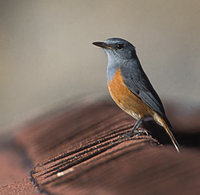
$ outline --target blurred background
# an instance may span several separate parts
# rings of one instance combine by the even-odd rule
[[[108,95],[106,83],[106,72],[107,58],[102,50],[92,45],[92,41],[101,41],[113,37],[120,37],[128,40],[136,46],[136,50],[144,69],[152,83],[162,99],[176,100],[178,102],[188,102],[191,108],[200,105],[200,54],[200,0],[122,0],[103,0],[99,1],[83,0],[76,0],[72,1],[64,0],[57,1],[53,0],[0,0],[0,131],[4,131],[12,126],[67,102],[83,96],[101,96]]]

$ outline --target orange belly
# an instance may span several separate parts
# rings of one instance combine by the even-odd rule
[[[108,81],[108,88],[111,95],[113,99],[119,107],[134,118],[138,120],[140,118],[146,116],[153,116],[154,112],[144,103],[143,104],[142,100],[132,93],[125,85],[122,78],[120,68],[115,74],[112,81]]]

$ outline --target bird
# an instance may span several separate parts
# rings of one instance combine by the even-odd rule
[[[174,136],[172,132],[172,127],[167,117],[165,112],[164,107],[157,93],[150,82],[142,67],[137,55],[135,47],[129,42],[121,38],[110,38],[102,42],[93,42],[94,45],[103,48],[106,54],[108,59],[107,72],[107,84],[111,97],[120,108],[135,119],[136,121],[129,136],[133,136],[134,132],[136,132],[142,123],[146,120],[154,120],[158,125],[162,126],[170,138],[177,152],[180,152],[180,147]]]

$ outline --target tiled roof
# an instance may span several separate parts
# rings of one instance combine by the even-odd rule
[[[158,143],[160,142],[164,144],[169,142],[167,135],[162,133],[163,129],[153,123],[145,126],[152,131],[153,138],[149,135],[140,135],[132,137],[127,137],[126,133],[131,130],[134,123],[133,119],[111,103],[106,101],[99,101],[95,103],[84,103],[73,108],[55,112],[33,121],[20,130],[11,142],[13,143],[6,155],[13,157],[11,159],[7,158],[7,165],[12,162],[16,166],[10,169],[8,165],[5,169],[3,178],[16,171],[19,175],[0,183],[0,192],[4,193],[11,192],[19,192],[19,194],[37,194],[41,193],[58,194],[148,194],[200,194],[200,157],[199,153],[200,143],[200,124],[198,120],[200,116],[200,112],[195,112],[194,117],[190,114],[178,113],[177,108],[172,105],[167,106],[170,120],[175,128],[174,133],[182,147],[181,153],[177,153],[172,145],[163,145]],[[25,170],[25,163],[14,159],[27,159],[29,166]],[[5,146],[0,153],[0,159],[5,151]],[[1,161],[1,168],[6,167]],[[30,170],[31,174],[29,176],[27,170]],[[191,126],[187,126],[189,122]]]

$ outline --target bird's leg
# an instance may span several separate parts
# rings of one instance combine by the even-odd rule
[[[133,134],[135,131],[137,131],[137,130],[140,126],[142,124],[143,118],[139,118],[141,119],[138,119],[132,129]]]
[[[144,119],[145,118],[141,118],[137,120],[133,128],[132,127],[132,131],[128,132],[127,135],[128,137],[132,137],[135,133],[136,136],[146,134],[144,135],[149,135],[147,131],[145,130],[138,130],[138,129],[142,123]]]

